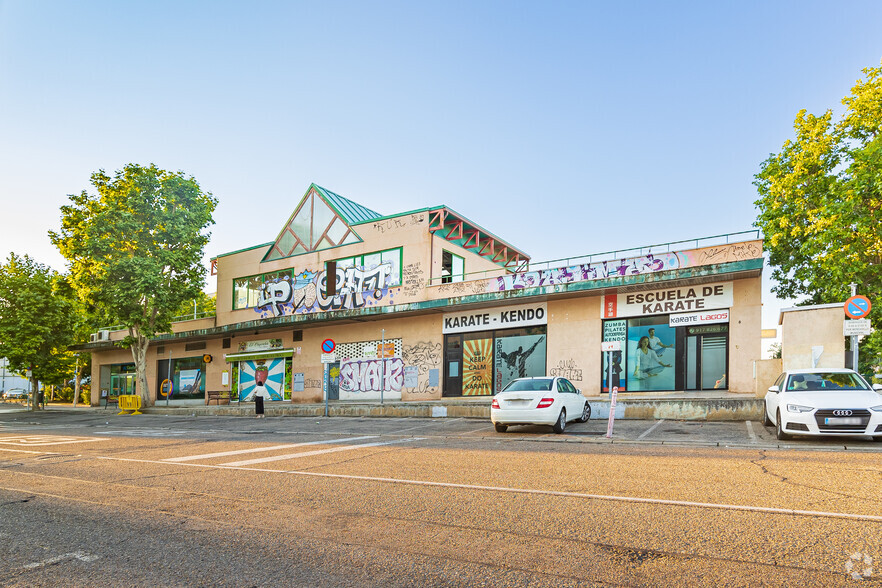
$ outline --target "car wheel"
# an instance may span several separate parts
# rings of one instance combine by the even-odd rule
[[[507,430],[507,425],[497,423],[494,425],[495,427],[496,432],[501,433],[505,433]]]
[[[583,409],[582,414],[578,421],[583,423],[589,421],[591,413],[591,408],[588,402],[585,402]]]
[[[557,422],[553,425],[553,429],[555,433],[560,434],[564,432],[566,427],[566,413],[565,409],[562,409],[559,415]]]
[[[768,415],[767,407],[764,403],[763,412],[763,425],[768,427],[774,425]]]
[[[778,411],[776,417],[776,438],[779,440],[788,440],[792,437],[783,431],[784,429],[781,417],[780,411]]]

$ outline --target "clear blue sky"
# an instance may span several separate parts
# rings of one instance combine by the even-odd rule
[[[530,254],[536,261],[747,230],[755,218],[753,177],[762,161],[792,135],[792,121],[801,107],[817,113],[839,105],[866,66],[879,66],[882,51],[882,1],[631,2],[125,2],[0,0],[0,256],[25,253],[60,270],[65,264],[46,236],[57,227],[66,195],[86,189],[93,170],[115,171],[129,161],[186,171],[220,200],[206,257],[273,240],[311,181],[385,214],[444,203]]]

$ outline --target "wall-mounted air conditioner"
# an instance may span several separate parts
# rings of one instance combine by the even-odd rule
[[[97,341],[97,338],[98,334],[96,333],[92,333],[91,335],[90,333],[89,339],[90,343],[93,343]]]
[[[109,341],[110,339],[110,331],[108,330],[101,330],[96,333],[97,335],[97,341]]]

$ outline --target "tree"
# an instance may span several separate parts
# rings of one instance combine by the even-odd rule
[[[62,226],[58,233],[50,232],[50,238],[68,261],[72,279],[82,300],[113,323],[124,325],[129,334],[119,345],[131,349],[136,370],[137,387],[144,406],[151,403],[146,373],[146,356],[150,341],[156,334],[171,331],[171,319],[184,302],[196,298],[204,285],[206,271],[202,265],[203,249],[211,234],[203,231],[213,223],[212,214],[218,202],[209,193],[203,192],[194,177],[130,163],[110,178],[102,169],[91,175],[91,184],[98,190],[95,196],[86,192],[69,196],[71,204],[62,207]]]
[[[30,369],[31,397],[30,407],[35,410],[40,407],[35,401],[38,383],[51,384],[63,381],[73,369],[74,357],[66,348],[74,342],[76,316],[75,297],[69,286],[59,274],[44,265],[37,263],[27,256],[19,257],[12,252],[5,265],[0,265],[0,356],[7,358],[10,370],[24,374]]]
[[[208,294],[201,290],[196,297],[183,303],[174,313],[176,320],[186,320],[192,318],[201,318],[207,316],[213,316],[216,312],[216,294]]]
[[[835,123],[831,109],[818,117],[800,110],[794,122],[795,138],[785,142],[780,153],[772,154],[763,162],[754,182],[760,197],[756,202],[760,214],[754,224],[765,234],[764,245],[773,268],[772,277],[778,282],[774,292],[785,298],[805,297],[808,304],[843,302],[850,294],[850,283],[858,283],[858,291],[882,306],[882,160],[882,67],[862,69],[866,79],[858,80],[850,95],[843,99],[844,113]],[[876,331],[865,343],[869,353],[861,353],[862,372],[882,362],[882,312],[877,311],[870,316]]]

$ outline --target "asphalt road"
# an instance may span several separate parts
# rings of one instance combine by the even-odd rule
[[[882,444],[861,440],[796,440],[781,446],[761,424],[618,421],[612,442],[605,439],[606,421],[574,425],[560,437],[539,426],[497,435],[487,422],[456,419],[344,419],[118,416],[105,410],[0,414],[0,586],[664,586],[810,586],[882,584]]]

